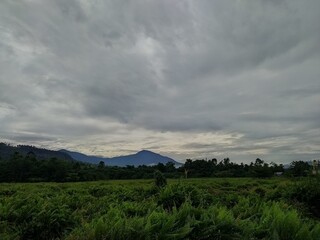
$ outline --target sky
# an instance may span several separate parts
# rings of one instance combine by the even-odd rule
[[[299,160],[320,159],[320,0],[204,0],[200,1],[182,0],[22,0],[18,1],[0,0],[0,141],[16,144],[25,144],[52,149],[67,149],[89,154],[109,157],[129,154],[146,149],[183,161],[188,158],[222,159],[228,156],[232,162],[252,162],[258,157],[268,162],[284,163]]]

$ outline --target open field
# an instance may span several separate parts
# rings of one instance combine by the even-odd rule
[[[0,239],[152,239],[304,239],[320,239],[320,224],[315,203],[319,194],[318,180],[292,180],[284,178],[260,179],[238,178],[212,178],[206,179],[169,180],[167,186],[163,188],[156,188],[153,180],[124,180],[71,183],[28,183],[0,184]]]

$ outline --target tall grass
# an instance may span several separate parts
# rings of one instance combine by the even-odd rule
[[[161,188],[155,188],[151,181],[121,181],[59,184],[52,183],[26,184],[0,184],[0,239],[66,239],[71,240],[80,239],[139,239],[198,239],[279,239],[283,240],[294,239],[320,239],[320,223],[318,219],[313,219],[288,199],[288,195],[292,197],[297,185],[286,180],[265,180],[259,183],[252,179],[231,180],[225,179],[212,179],[196,180],[188,179],[184,181],[168,181],[168,185]]]

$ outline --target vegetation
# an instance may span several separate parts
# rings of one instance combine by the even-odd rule
[[[66,239],[70,240],[81,239],[304,239],[320,239],[320,223],[314,210],[320,207],[312,204],[319,198],[320,189],[319,179],[303,180],[292,180],[284,178],[259,179],[243,178],[203,178],[201,179],[183,179],[169,180],[167,185],[160,188],[156,186],[157,180],[125,180],[70,183],[4,183],[0,185],[0,239]],[[310,181],[317,184],[309,184]]]
[[[152,179],[156,170],[162,173],[165,177],[169,178],[192,177],[190,178],[201,177],[258,177],[263,178],[273,176],[275,172],[284,172],[283,165],[269,164],[258,158],[254,163],[246,164],[239,164],[231,162],[228,157],[219,162],[215,159],[209,160],[194,160],[196,161],[187,160],[183,166],[176,168],[173,163],[169,162],[165,164],[160,163],[154,166],[147,166],[143,165],[138,167],[131,166],[121,167],[117,167],[105,166],[104,162],[100,162],[98,165],[88,164],[76,161],[56,158],[42,159],[37,157],[31,151],[24,155],[18,152],[14,152],[10,157],[0,160],[0,182],[41,182],[45,181],[54,182],[64,182],[89,181],[113,179]],[[296,176],[305,175],[309,168],[308,164],[302,166],[297,161],[292,169],[292,175]]]
[[[167,185],[167,181],[163,174],[164,173],[162,173],[158,170],[156,170],[154,175],[155,177],[155,185],[159,188],[165,187]]]
[[[0,239],[64,239],[68,240],[87,239],[239,239],[320,239],[320,178],[306,176],[310,175],[311,165],[302,161],[294,161],[286,171],[282,165],[268,164],[258,158],[250,164],[239,164],[231,162],[228,157],[220,161],[216,159],[206,160],[187,160],[183,166],[176,168],[172,163],[144,166],[110,167],[101,162],[97,165],[87,164],[70,159],[57,157],[45,158],[53,153],[40,150],[44,158],[36,156],[29,147],[21,146],[24,152],[15,152],[0,158],[0,193]],[[272,177],[277,171],[293,178],[279,177]],[[111,179],[146,179],[144,180],[113,180]],[[5,150],[7,145],[1,145]]]
[[[88,181],[118,179],[152,179],[157,170],[167,178],[171,178],[226,177],[251,177],[266,178],[274,176],[277,173],[283,173],[288,176],[297,177],[310,175],[311,167],[307,162],[301,161],[296,161],[292,162],[289,169],[284,169],[283,165],[273,163],[269,164],[259,158],[249,164],[237,163],[231,162],[229,158],[225,158],[219,162],[217,159],[205,160],[186,160],[185,164],[179,167],[175,167],[174,163],[170,162],[166,164],[160,163],[154,166],[147,166],[143,165],[138,167],[131,166],[119,167],[106,166],[103,161],[96,165],[81,162],[73,160],[70,156],[65,153],[36,148],[31,146],[21,146],[13,147],[4,143],[0,143],[0,182],[67,182]]]

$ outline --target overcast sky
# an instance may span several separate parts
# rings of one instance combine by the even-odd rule
[[[259,157],[269,162],[289,162],[295,160],[320,159],[320,0],[204,0],[200,1],[176,0],[109,0],[26,0],[20,1],[0,0],[0,140],[14,144],[27,144],[54,149],[64,148],[90,154],[110,157],[132,153],[145,148],[181,160],[188,158],[219,158],[229,157],[236,162],[250,162]]]

